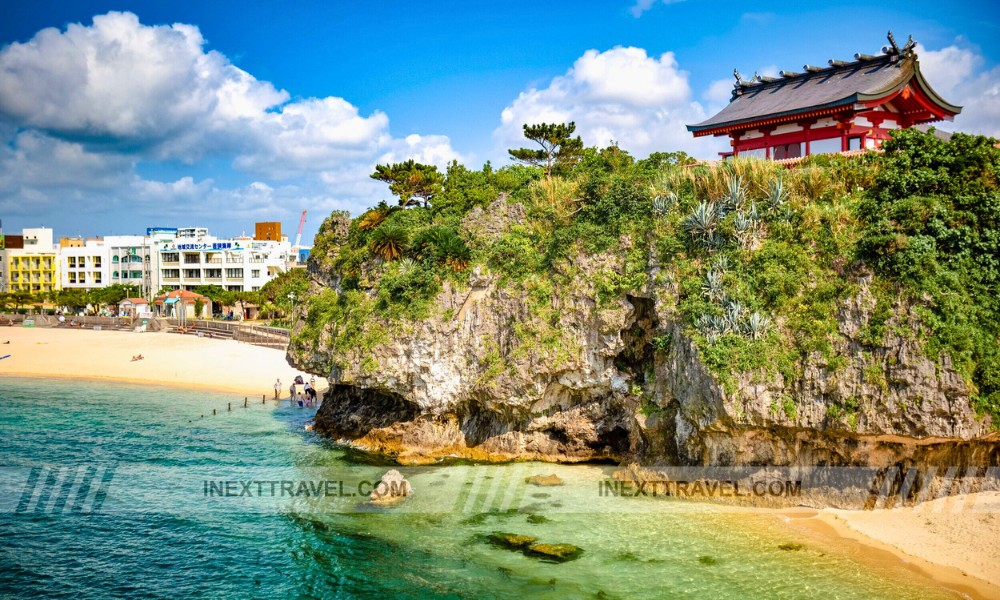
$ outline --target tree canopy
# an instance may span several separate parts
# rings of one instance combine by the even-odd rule
[[[536,166],[544,167],[549,178],[556,172],[562,171],[576,163],[580,159],[583,149],[583,144],[580,137],[571,137],[575,131],[575,121],[567,124],[554,124],[544,123],[533,125],[524,124],[523,129],[526,138],[539,144],[543,148],[540,150],[525,148],[507,150],[511,157],[519,161]]]
[[[426,206],[434,196],[438,194],[443,188],[444,176],[438,171],[436,166],[417,163],[413,159],[402,162],[376,166],[375,172],[370,175],[371,178],[388,183],[390,187],[390,191],[399,198],[399,205],[404,207],[422,202]]]

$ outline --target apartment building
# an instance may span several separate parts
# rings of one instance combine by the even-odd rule
[[[0,291],[15,292],[25,292],[33,294],[47,293],[60,289],[58,274],[57,248],[53,245],[53,234],[50,228],[24,228],[20,236],[4,236],[4,243],[0,253]]]
[[[154,261],[160,288],[179,289],[189,289],[201,285],[217,285],[229,291],[256,291],[277,275],[287,270],[287,264],[292,255],[290,244],[286,241],[262,241],[247,237],[220,239],[211,236],[202,228],[185,228],[179,230],[175,239],[157,241]]]
[[[60,256],[60,276],[62,288],[89,290],[116,284],[135,285],[140,291],[140,295],[147,296],[157,291],[155,285],[152,261],[151,239],[147,236],[132,235],[134,236],[107,236],[103,238],[93,238],[85,240],[83,244],[61,241]]]

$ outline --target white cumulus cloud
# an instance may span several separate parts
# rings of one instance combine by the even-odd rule
[[[985,69],[985,59],[975,50],[957,45],[953,45],[937,50],[918,50],[918,58],[923,74],[932,87],[945,101],[962,106],[963,110],[955,119],[954,123],[945,123],[940,126],[944,129],[979,134],[1000,138],[1000,65]]]
[[[680,69],[673,53],[667,52],[658,57],[649,56],[643,48],[618,47],[602,52],[587,50],[564,75],[556,77],[545,87],[525,90],[501,112],[501,126],[495,130],[494,137],[501,148],[513,148],[526,144],[522,129],[523,124],[574,121],[585,144],[603,147],[615,143],[637,156],[645,156],[652,152],[682,150],[699,157],[714,158],[725,145],[714,138],[693,138],[684,126],[705,120],[707,112],[699,102],[693,101],[687,73]]]
[[[27,41],[0,48],[0,189],[5,205],[31,200],[68,211],[83,208],[112,211],[121,220],[120,207],[132,205],[163,215],[204,215],[241,221],[253,216],[280,218],[309,201],[358,211],[388,195],[384,185],[367,179],[377,161],[413,159],[442,165],[458,157],[447,137],[439,135],[392,136],[387,115],[377,110],[367,115],[342,97],[296,98],[234,65],[225,55],[207,48],[198,28],[189,24],[145,25],[133,13],[113,12],[93,17],[92,25],[72,24],[64,30],[44,29]],[[254,181],[246,187],[217,187],[216,180],[187,174],[164,182],[138,175],[137,167],[163,164],[195,166],[207,159],[229,165]],[[136,230],[145,227],[145,213],[131,215]]]

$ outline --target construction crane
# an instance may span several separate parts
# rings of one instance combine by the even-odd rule
[[[301,240],[303,228],[306,220],[306,210],[303,210],[298,228],[297,234],[294,246],[297,252],[301,245]]]

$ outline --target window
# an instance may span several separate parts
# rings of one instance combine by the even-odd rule
[[[242,291],[242,286],[236,285],[230,285],[226,287],[228,291]]]
[[[72,284],[76,284],[77,282],[76,274],[75,272],[71,272],[68,274],[69,278],[69,283]]]
[[[785,144],[772,147],[772,158],[776,160],[791,158],[797,158],[802,156],[802,143],[792,143],[790,144]]]
[[[222,269],[206,269],[205,274],[206,278],[218,279],[222,278]]]
[[[163,278],[179,278],[180,274],[180,269],[163,269]]]
[[[102,275],[100,272],[97,272],[93,273],[93,280],[95,284],[101,284],[102,282]]]
[[[118,263],[119,261],[119,259],[117,255],[113,256],[112,257],[112,263]]]
[[[162,261],[165,263],[174,263],[179,262],[179,253],[162,253]]]
[[[101,258],[99,257],[93,257],[92,259],[93,267],[98,269],[101,268]]]
[[[259,278],[260,276],[260,271],[259,269],[255,269],[251,271],[251,277],[254,278]]]
[[[848,150],[860,150],[861,148],[862,137],[858,136],[859,137],[848,137]]]
[[[198,264],[201,262],[201,258],[200,254],[196,253],[184,253],[184,264]]]
[[[757,158],[762,159],[766,158],[765,149],[763,148],[759,148],[757,149],[747,150],[743,150],[739,151],[739,157],[750,158]]]
[[[72,257],[68,257],[68,267],[70,268],[74,268],[77,266],[76,257],[70,256]]]
[[[816,140],[810,141],[810,147],[809,152],[811,155],[831,153],[839,153],[841,150],[841,138],[827,138],[829,139]]]
[[[141,279],[142,277],[142,271],[130,271],[131,278],[134,279]]]
[[[201,279],[201,269],[184,269],[183,274],[185,278]]]
[[[243,268],[231,268],[226,270],[226,278],[236,278],[243,279]]]
[[[113,271],[112,274],[112,278],[114,279],[118,279],[119,277],[119,272],[117,271]]]

